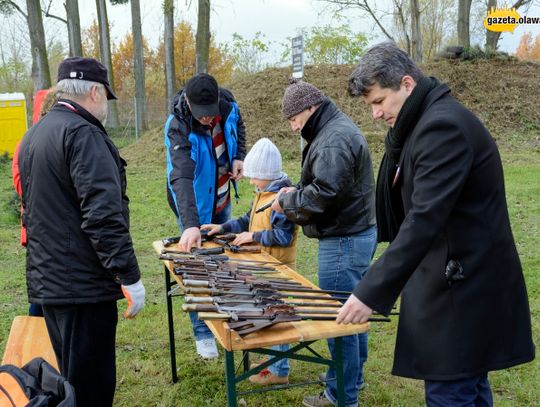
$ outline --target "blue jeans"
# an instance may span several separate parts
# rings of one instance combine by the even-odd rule
[[[349,236],[324,238],[319,240],[318,261],[318,275],[320,288],[330,290],[352,291],[367,271],[376,249],[377,243],[377,227],[373,226],[361,232]],[[358,397],[359,387],[364,383],[363,372],[363,365],[368,356],[368,337],[367,333],[342,337],[343,360],[345,397],[346,407],[354,407],[358,405]],[[337,387],[335,369],[331,367],[327,373],[326,380],[325,397],[334,403],[337,403]],[[328,345],[332,358],[335,359],[335,339],[328,339]]]
[[[284,358],[273,364],[268,367],[268,368],[273,375],[278,376],[284,377],[289,375],[290,367],[288,358]],[[283,344],[281,345],[276,345],[272,346],[273,350],[284,352],[290,349],[288,344]]]
[[[195,339],[197,341],[201,340],[206,339],[214,338],[214,336],[204,321],[198,319],[198,313],[194,312],[189,312],[189,315],[191,322]],[[232,208],[230,202],[219,214],[215,215],[212,219],[212,223],[216,224],[220,224],[224,223],[230,219]],[[177,222],[181,231],[183,231],[183,224],[179,216]]]
[[[493,403],[492,394],[486,373],[469,378],[449,381],[425,381],[425,393],[426,405],[429,407],[444,407],[448,406],[457,407],[492,407]]]
[[[40,304],[31,303],[29,307],[29,316],[43,317],[43,312],[42,305]]]

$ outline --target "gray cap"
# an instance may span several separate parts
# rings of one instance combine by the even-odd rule
[[[282,114],[288,119],[309,108],[323,102],[326,98],[322,91],[309,83],[294,78],[290,78],[290,84],[286,89],[283,97],[282,106]]]

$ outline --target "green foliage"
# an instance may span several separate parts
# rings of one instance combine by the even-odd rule
[[[303,36],[304,40],[304,56],[306,64],[321,65],[336,65],[355,64],[367,49],[368,41],[368,36],[362,33],[354,33],[351,29],[349,25],[344,23],[341,26],[335,27],[328,25],[320,27],[316,26],[309,29],[301,29],[298,34]],[[281,55],[281,62],[288,63],[291,59],[291,48],[290,44],[291,38],[288,38],[288,43],[282,43],[283,51]]]
[[[0,65],[0,93],[23,92],[29,91],[32,86],[32,82],[30,74],[30,70],[27,62],[11,57],[4,63]]]
[[[265,58],[268,54],[269,50],[269,43],[265,43],[265,35],[258,31],[253,38],[249,39],[245,38],[237,33],[233,33],[233,39],[230,45],[228,45],[226,51],[233,59],[235,70],[244,73],[252,73],[260,71],[269,66],[265,62]]]
[[[361,33],[355,34],[348,25],[344,24],[338,27],[327,26],[319,27],[312,27],[311,30],[304,34],[304,48],[307,62],[315,65],[324,64],[330,64],[339,65],[356,63],[366,50],[368,39],[366,35]]]

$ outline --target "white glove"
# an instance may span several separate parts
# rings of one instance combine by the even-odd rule
[[[124,317],[131,319],[131,318],[135,317],[144,306],[145,300],[145,289],[143,285],[141,279],[135,283],[130,285],[122,285],[121,287],[124,295],[128,302],[128,307],[125,313],[124,312]]]

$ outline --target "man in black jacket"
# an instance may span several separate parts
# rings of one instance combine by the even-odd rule
[[[140,272],[129,231],[129,214],[126,190],[125,162],[103,127],[107,114],[107,100],[116,98],[109,85],[106,68],[95,59],[75,57],[64,60],[59,66],[57,90],[59,99],[51,111],[27,132],[21,144],[19,161],[24,211],[24,224],[27,228],[27,282],[30,303],[42,304],[46,323],[61,373],[75,388],[78,406],[112,406],[115,389],[115,339],[118,316],[116,301],[125,296],[129,302],[124,317],[133,318],[144,306],[145,289],[140,279]]]
[[[340,311],[337,320],[342,323],[365,321],[374,310],[387,315],[401,292],[401,305],[393,371],[395,375],[424,380],[427,406],[491,406],[493,402],[487,375],[489,371],[502,369],[532,360],[535,353],[531,335],[530,313],[523,274],[513,238],[506,204],[502,166],[495,142],[487,130],[475,116],[451,96],[449,88],[434,78],[426,77],[410,58],[393,43],[382,43],[370,49],[362,59],[350,78],[350,90],[355,95],[360,95],[371,108],[374,119],[384,120],[390,127],[385,141],[386,153],[381,164],[377,187],[377,220],[381,239],[392,243],[369,270]]]
[[[318,263],[319,286],[324,289],[351,291],[362,278],[370,263],[376,248],[377,233],[375,217],[374,181],[371,159],[366,140],[357,127],[337,106],[318,89],[307,82],[293,80],[284,93],[282,111],[294,132],[300,132],[307,143],[302,156],[301,180],[297,188],[291,187],[281,191],[272,208],[279,212],[283,211],[288,219],[302,226],[305,235],[319,240]],[[345,402],[348,407],[358,406],[358,391],[364,388],[363,365],[367,357],[367,333],[342,338],[343,352],[347,357],[344,363],[345,377]],[[326,374],[326,390],[317,396],[304,397],[304,406],[323,406],[335,404],[337,396],[335,370],[331,367]],[[334,340],[330,339],[328,343],[330,351],[334,357]]]

